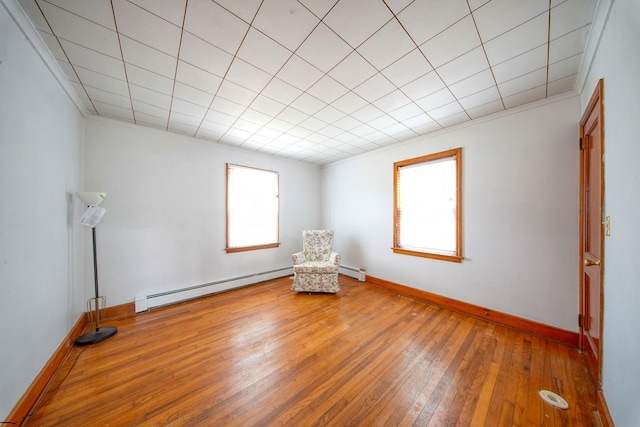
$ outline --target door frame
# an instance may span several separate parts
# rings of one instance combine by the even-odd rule
[[[585,323],[585,309],[586,305],[584,283],[584,262],[586,221],[585,202],[585,150],[583,150],[583,142],[585,138],[585,125],[588,119],[595,109],[598,109],[600,147],[601,151],[599,156],[601,164],[600,173],[600,205],[601,219],[604,212],[604,157],[604,110],[603,99],[604,81],[600,78],[580,121],[580,203],[579,264],[579,293],[580,297],[579,318],[579,344],[580,350],[585,350],[585,333],[584,329]],[[598,390],[602,390],[602,380],[603,328],[604,304],[604,266],[605,262],[604,243],[604,228],[601,224],[600,257],[600,266],[599,270],[600,280],[599,334],[599,344],[597,350],[595,371],[596,375],[594,379]]]

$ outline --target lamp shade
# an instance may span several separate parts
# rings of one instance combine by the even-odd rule
[[[101,204],[106,197],[107,193],[101,192],[77,192],[76,194],[79,199],[85,203],[85,205],[92,205],[97,206]]]

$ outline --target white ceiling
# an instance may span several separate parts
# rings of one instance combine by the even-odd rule
[[[161,0],[19,0],[26,13],[91,114],[159,128],[241,148],[296,159],[320,165],[376,149],[443,128],[574,89],[597,0]]]

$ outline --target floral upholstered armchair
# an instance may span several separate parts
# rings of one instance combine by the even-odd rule
[[[291,289],[300,292],[316,292],[335,293],[340,290],[338,279],[338,270],[341,258],[339,253],[332,252],[333,230],[305,230],[303,233],[303,251],[292,255],[294,274],[294,281]]]

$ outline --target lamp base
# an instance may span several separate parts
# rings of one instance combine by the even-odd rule
[[[117,327],[113,326],[109,326],[105,327],[102,327],[82,335],[75,341],[75,344],[81,346],[95,344],[107,339],[114,335],[117,331]]]

